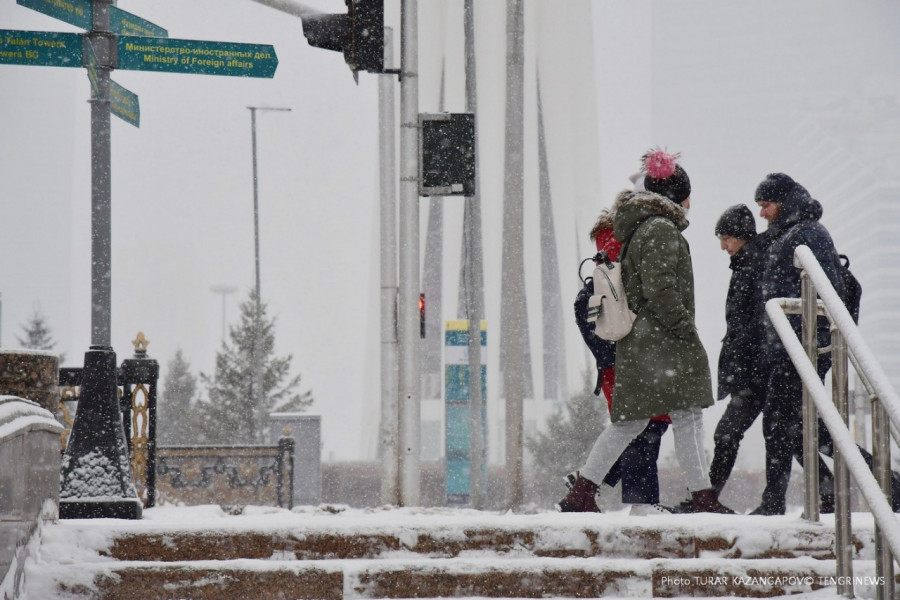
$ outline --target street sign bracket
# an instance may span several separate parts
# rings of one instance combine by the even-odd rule
[[[84,35],[86,44],[90,44],[96,57],[99,68],[116,69],[118,66],[118,53],[117,36],[109,32],[95,31]],[[85,67],[88,66],[85,58]]]

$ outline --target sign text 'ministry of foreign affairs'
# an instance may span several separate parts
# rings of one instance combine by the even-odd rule
[[[143,37],[123,37],[118,37],[118,69],[159,71],[230,76],[273,77],[278,63],[273,46],[269,45]]]

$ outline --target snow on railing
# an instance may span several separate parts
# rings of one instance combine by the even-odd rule
[[[877,481],[867,466],[839,412],[832,402],[825,387],[783,310],[781,304],[785,299],[774,298],[766,302],[766,310],[781,340],[817,409],[820,417],[831,434],[834,442],[854,478],[894,556],[900,556],[900,525]],[[868,375],[869,379],[891,420],[900,424],[900,400],[877,361],[872,354],[849,313],[809,248],[800,245],[795,252],[795,258],[801,267],[806,270],[826,308],[831,321],[842,333],[850,350],[856,356],[858,364]]]
[[[849,312],[811,251],[806,245],[800,245],[795,252],[795,257],[807,272],[828,312],[832,323],[839,328],[845,339],[858,367],[864,370],[875,392],[883,404],[885,410],[894,426],[900,430],[900,399],[883,369],[859,331]]]

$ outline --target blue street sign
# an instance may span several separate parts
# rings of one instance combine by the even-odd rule
[[[93,26],[93,7],[92,0],[17,0],[17,4],[48,15],[86,30],[91,30]]]
[[[37,66],[77,67],[83,67],[82,34],[54,32],[21,31],[13,30],[0,30],[0,64],[13,64]]]
[[[118,69],[152,71],[162,71],[183,73],[272,78],[278,63],[273,46],[268,45],[147,37],[120,36],[117,41],[118,47]]]
[[[167,30],[155,24],[114,6],[110,6],[110,31],[116,34],[126,36],[138,36],[167,38],[168,34]]]

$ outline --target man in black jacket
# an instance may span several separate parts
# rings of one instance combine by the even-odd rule
[[[793,265],[795,249],[800,245],[808,245],[839,295],[844,295],[843,283],[838,270],[839,258],[830,234],[819,221],[822,215],[822,206],[805,188],[784,173],[772,173],[756,187],[755,199],[760,208],[760,216],[768,221],[769,249],[764,258],[761,287],[762,304],[771,298],[800,298],[800,270]],[[766,318],[762,349],[763,364],[767,376],[763,426],[767,457],[766,485],[760,506],[751,514],[784,514],[786,493],[790,477],[792,456],[802,462],[802,382],[770,320]],[[828,347],[830,340],[827,319],[820,317],[817,324],[817,342],[819,348]],[[831,365],[831,354],[819,354],[817,366],[819,376],[822,380]],[[795,333],[799,336],[801,327],[799,315],[788,315]],[[833,481],[820,483],[823,494],[833,494]],[[820,436],[831,437],[819,421]]]
[[[805,188],[783,173],[772,173],[757,188],[755,198],[760,208],[760,216],[768,221],[769,248],[764,260],[761,292],[763,303],[772,298],[800,298],[800,270],[793,265],[795,249],[802,244],[808,246],[838,294],[843,298],[846,293],[840,270],[840,260],[828,230],[819,221],[822,215],[822,207]],[[770,320],[765,318],[766,327],[762,347],[763,366],[767,375],[763,428],[768,458],[767,481],[760,506],[751,514],[784,514],[785,498],[790,476],[792,455],[802,462],[802,382]],[[833,440],[820,418],[818,424],[819,452],[833,457]],[[817,345],[820,349],[830,346],[830,334],[827,319],[820,315],[817,325]],[[900,513],[900,474],[892,472],[892,509]],[[822,380],[831,365],[830,352],[818,355],[817,366],[819,376]],[[821,495],[833,494],[833,481],[820,480]],[[788,315],[796,336],[801,334],[800,315]],[[862,448],[858,448],[869,467],[873,466],[872,456]],[[823,512],[831,507],[823,505]]]
[[[716,223],[715,233],[720,242],[720,247],[729,254],[732,273],[726,299],[726,330],[718,360],[717,395],[719,401],[731,395],[730,401],[717,426],[714,434],[715,450],[710,469],[710,481],[718,493],[722,491],[735,463],[740,443],[745,433],[762,411],[765,400],[765,385],[759,363],[759,349],[761,318],[761,301],[759,293],[760,261],[764,247],[764,236],[757,236],[754,216],[747,206],[740,204],[727,208]]]
[[[760,208],[760,216],[768,221],[769,248],[764,260],[761,292],[763,304],[771,298],[800,298],[800,269],[794,266],[794,250],[801,245],[808,246],[839,296],[846,297],[839,256],[828,231],[819,221],[822,216],[822,205],[801,185],[783,173],[770,173],[756,189],[756,202]],[[763,367],[768,374],[763,422],[767,458],[766,485],[760,506],[751,514],[784,514],[786,493],[791,472],[791,455],[803,464],[803,384],[770,320],[765,318],[766,327],[762,347]],[[834,456],[834,443],[828,430],[819,418],[819,453]],[[816,329],[817,346],[821,349],[830,346],[831,336],[827,319],[820,315]],[[895,471],[891,473],[892,505],[894,512],[900,512],[900,475]],[[818,355],[817,370],[822,381],[831,365],[831,352]],[[820,476],[820,495],[824,499],[828,493],[833,497],[833,479]],[[800,336],[800,315],[787,315],[795,334]],[[859,451],[869,468],[873,466],[872,455],[859,446]],[[831,505],[823,501],[822,512],[833,510],[833,500]]]

